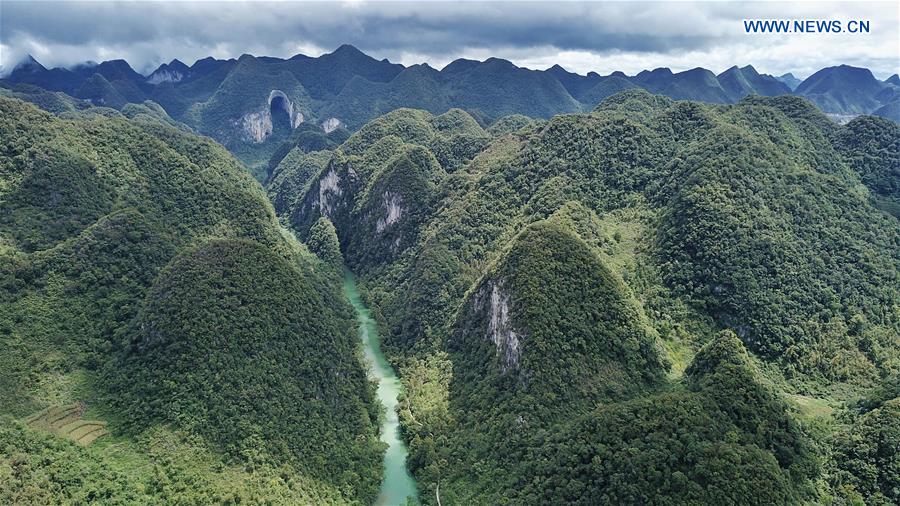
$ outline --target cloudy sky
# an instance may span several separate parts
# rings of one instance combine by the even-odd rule
[[[300,53],[317,56],[347,42],[376,57],[406,64],[426,62],[437,68],[459,57],[482,59],[496,55],[528,68],[544,69],[556,63],[582,74],[592,70],[604,75],[618,69],[630,74],[664,65],[678,71],[700,66],[719,72],[733,65],[753,64],[760,72],[779,74],[789,71],[802,78],[825,66],[844,64],[869,67],[880,79],[900,71],[900,9],[897,2],[589,2],[387,2],[358,0],[325,2],[98,1],[78,2],[0,0],[0,64],[8,70],[29,53],[47,66],[68,66],[90,60],[127,59],[137,71],[147,73],[161,63],[177,58],[189,64],[202,57],[231,58],[245,53],[284,57]],[[870,21],[869,34],[746,34],[744,19],[809,19]]]

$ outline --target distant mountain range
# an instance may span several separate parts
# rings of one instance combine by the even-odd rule
[[[410,107],[441,113],[453,107],[464,109],[484,124],[511,113],[546,119],[557,114],[592,110],[603,99],[625,89],[640,88],[673,98],[730,104],[752,94],[771,96],[795,94],[809,99],[825,112],[834,115],[876,114],[900,122],[900,78],[896,75],[881,82],[867,69],[842,65],[822,69],[801,82],[790,73],[777,77],[757,72],[752,66],[733,67],[717,75],[703,67],[676,73],[667,68],[645,70],[632,77],[618,71],[604,77],[594,72],[581,76],[556,65],[544,71],[522,68],[496,57],[481,61],[459,59],[438,70],[425,64],[406,66],[372,58],[351,45],[343,45],[333,52],[316,58],[300,55],[286,59],[246,55],[229,60],[202,59],[189,66],[175,59],[144,77],[123,60],[88,63],[71,68],[47,68],[31,57],[16,66],[0,85],[9,89],[26,84],[88,100],[93,104],[120,109],[127,103],[157,102],[173,118],[221,142],[250,165],[263,163],[271,150],[258,147],[277,137],[279,124],[313,123],[328,131],[342,127],[353,131],[372,119],[397,108]]]

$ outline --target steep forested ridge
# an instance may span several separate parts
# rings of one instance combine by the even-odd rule
[[[539,123],[511,117],[472,137],[479,145],[462,152],[463,164],[448,163],[435,152],[433,117],[420,111],[395,111],[363,127],[331,155],[294,203],[276,210],[302,236],[323,218],[333,223],[349,265],[356,271],[408,391],[400,409],[413,471],[429,504],[440,493],[442,503],[730,503],[787,504],[817,502],[882,504],[897,499],[894,453],[883,446],[898,434],[888,421],[890,401],[873,414],[856,414],[855,399],[890,398],[900,362],[900,228],[891,206],[890,179],[898,154],[896,124],[865,116],[840,127],[809,103],[797,97],[748,97],[733,105],[704,105],[631,90],[608,97],[590,114],[561,115]],[[421,162],[409,164],[404,178],[388,177],[412,152]],[[426,195],[409,209],[391,195]],[[852,453],[861,457],[843,462],[835,456]],[[275,184],[269,194],[282,195],[283,186]],[[372,206],[372,187],[381,199]]]
[[[731,104],[751,95],[775,96],[796,94],[810,100],[827,113],[848,118],[860,114],[874,114],[900,122],[900,85],[891,80],[879,81],[866,69],[843,65],[822,69],[800,83],[785,84],[780,78],[758,72],[753,66],[732,67],[717,75],[701,67],[678,72],[662,67],[628,76],[619,71],[603,77],[594,72],[579,76],[556,65],[546,70],[528,70],[503,59],[457,60],[439,70],[424,64],[405,66],[373,58],[346,44],[319,57],[297,55],[288,59],[247,55],[227,60],[201,59],[189,67],[177,60],[164,64],[145,77],[137,73],[123,60],[81,65],[71,69],[47,69],[32,59],[19,64],[0,84],[0,94],[25,94],[27,99],[49,100],[30,92],[34,86],[53,91],[60,91],[94,105],[120,109],[129,104],[151,101],[160,105],[171,117],[222,143],[249,167],[260,182],[266,178],[266,164],[302,124],[324,136],[336,129],[356,130],[377,117],[399,108],[415,108],[439,115],[455,107],[466,111],[484,125],[510,113],[545,119],[558,114],[590,111],[605,98],[635,87],[676,99]]]
[[[0,502],[18,504],[63,503],[225,503],[274,501],[292,503],[369,502],[379,490],[381,445],[377,439],[377,408],[359,356],[353,316],[340,291],[340,278],[278,225],[263,192],[234,158],[212,141],[182,132],[149,112],[136,111],[131,120],[110,109],[89,109],[60,119],[18,100],[0,98],[0,417]],[[111,433],[84,447],[38,427],[28,415],[66,404],[77,408],[71,418],[96,420]]]

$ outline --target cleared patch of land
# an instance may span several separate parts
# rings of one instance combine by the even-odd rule
[[[87,420],[82,419],[85,409],[84,404],[78,403],[63,406],[51,406],[31,415],[24,420],[29,426],[46,430],[85,446],[89,445],[98,438],[108,434],[105,421]]]

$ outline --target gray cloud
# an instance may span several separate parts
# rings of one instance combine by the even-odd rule
[[[125,58],[139,71],[148,72],[161,63],[177,57],[189,64],[204,56],[234,57],[244,53],[287,57],[299,52],[316,55],[348,42],[374,56],[410,64],[424,61],[438,67],[457,57],[504,57],[524,66],[543,67],[558,63],[576,72],[624,70],[630,72],[666,65],[677,71],[701,65],[717,72],[733,64],[755,64],[760,71],[809,73],[821,67],[842,63],[869,67],[883,77],[898,70],[898,14],[894,3],[815,4],[811,3],[653,2],[289,2],[185,2],[163,1],[113,2],[3,1],[0,8],[0,62],[7,70],[29,52],[44,64],[68,66],[88,60]],[[866,35],[805,34],[801,35],[748,35],[743,32],[743,18],[872,19],[873,32]]]

